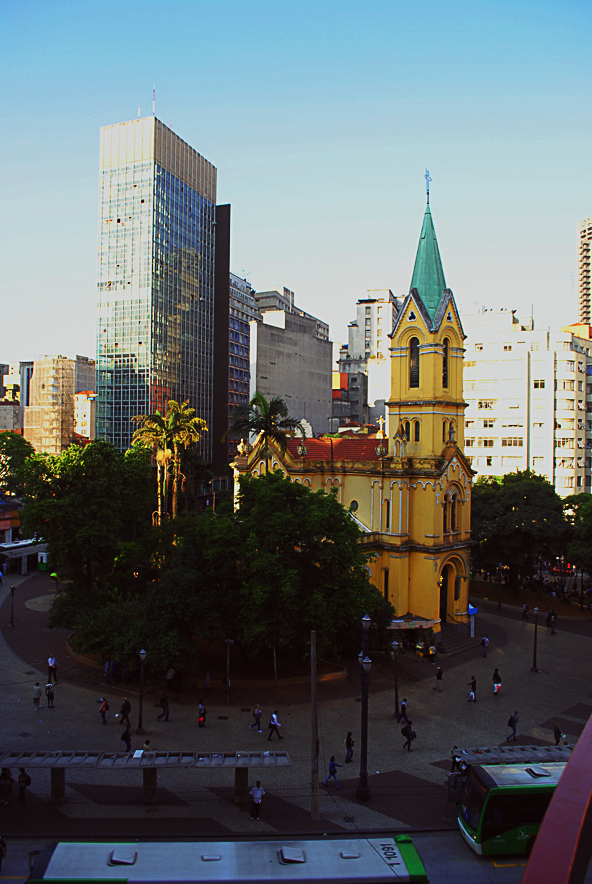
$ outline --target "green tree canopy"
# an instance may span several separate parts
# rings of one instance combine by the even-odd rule
[[[33,446],[21,435],[11,431],[0,433],[0,491],[21,496],[23,492],[23,475],[26,462],[35,452]]]
[[[547,479],[528,471],[509,473],[499,479],[480,478],[473,487],[471,513],[471,534],[476,543],[473,549],[473,561],[477,567],[493,567],[500,563],[509,568],[511,584],[515,586],[518,573],[531,573],[536,558],[554,556],[564,552],[569,535],[569,527],[565,518],[561,499]]]

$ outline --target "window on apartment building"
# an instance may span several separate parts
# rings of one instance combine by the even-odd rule
[[[492,438],[479,438],[478,441],[478,446],[481,447],[494,447],[494,442],[496,441]]]
[[[523,438],[519,437],[506,437],[502,439],[502,447],[523,447]]]
[[[556,399],[556,409],[560,410],[575,411],[575,405],[573,400]]]
[[[555,458],[555,467],[565,469],[573,469],[574,465],[574,458],[564,457]]]
[[[464,368],[472,368],[476,367],[476,361],[469,361],[465,360],[464,363]]]
[[[445,338],[443,342],[443,357],[442,380],[442,385],[444,389],[448,388],[449,360],[449,339]]]
[[[582,478],[581,476],[577,476],[576,479],[576,486],[578,487],[582,487]]]
[[[512,345],[509,343],[504,343],[503,347],[503,351],[508,352],[512,350]]]
[[[574,391],[574,380],[557,380],[555,383],[555,389],[562,391]]]
[[[365,310],[366,315],[370,315],[371,313],[371,307],[367,306],[366,305]]]
[[[483,428],[493,428],[495,425],[496,421],[497,420],[493,418],[489,418],[487,419],[482,419],[481,422]]]
[[[478,400],[478,409],[483,410],[488,410],[495,409],[497,405],[497,400]]]
[[[474,438],[470,437],[466,437],[468,438],[465,438],[465,447],[474,447]]]
[[[560,488],[574,488],[574,476],[557,476],[556,479],[556,486]]]
[[[583,381],[578,381],[578,390],[579,392],[583,392],[584,390],[584,386]]]
[[[534,456],[532,459],[532,465],[534,469],[540,468],[544,466],[544,464],[545,458],[541,456]]]
[[[420,380],[419,349],[419,340],[416,336],[410,339],[409,352],[409,386],[412,388],[418,388]]]
[[[555,438],[555,448],[561,448],[574,449],[574,438],[567,438],[561,437],[563,438]]]
[[[544,427],[544,422],[536,422],[532,424],[533,428],[535,428],[539,429],[543,427]]]
[[[465,380],[463,385],[465,393],[466,392],[471,391],[475,391],[476,389],[476,381],[474,380]]]
[[[474,426],[475,422],[475,420],[473,419],[466,419],[465,422],[465,428],[469,428]]]
[[[533,385],[535,390],[536,389],[544,389],[545,387],[545,380],[543,379],[534,379]]]
[[[575,361],[569,360],[565,362],[565,369],[563,370],[570,371],[575,371]]]
[[[477,343],[474,345],[476,353],[477,352],[479,352],[483,351],[483,344],[481,343]]]
[[[532,351],[538,351],[539,349],[539,344],[535,342],[531,342],[530,349]]]
[[[493,466],[493,457],[491,456],[487,456],[486,459],[486,466],[490,467]]]

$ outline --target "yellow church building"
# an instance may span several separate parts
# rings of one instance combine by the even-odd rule
[[[362,545],[372,556],[369,566],[372,581],[394,606],[397,619],[407,626],[432,627],[437,633],[444,622],[457,623],[467,620],[470,558],[470,497],[473,472],[462,451],[464,432],[463,367],[463,331],[452,292],[446,285],[429,203],[425,213],[409,294],[399,306],[390,339],[391,387],[388,404],[388,432],[345,434],[339,438],[289,439],[284,455],[271,443],[270,467],[315,490],[335,491],[340,502],[349,509],[363,533]],[[266,470],[261,441],[252,448],[243,445],[233,464],[236,478],[242,474],[259,475]]]

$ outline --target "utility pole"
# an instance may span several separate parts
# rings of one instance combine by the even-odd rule
[[[317,674],[316,634],[315,630],[311,630],[311,648],[311,820],[319,820],[319,780],[318,757],[319,752],[318,731]]]

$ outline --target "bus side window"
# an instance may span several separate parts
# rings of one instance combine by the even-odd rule
[[[497,796],[493,795],[488,802],[484,813],[483,822],[482,838],[485,840],[502,834],[517,825],[519,822],[517,811],[517,806],[520,800],[510,796]]]
[[[521,798],[521,804],[520,823],[526,825],[540,825],[546,812],[552,796],[552,792],[523,795]]]

